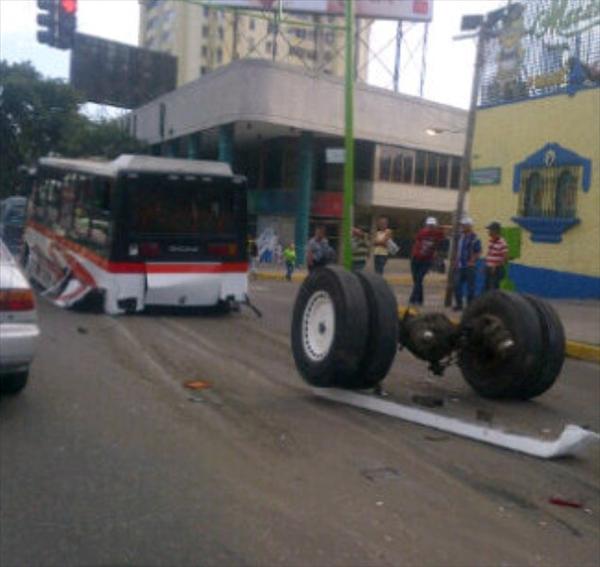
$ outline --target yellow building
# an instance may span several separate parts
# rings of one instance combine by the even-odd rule
[[[178,86],[188,83],[217,68],[239,58],[253,58],[274,60],[278,62],[301,66],[325,74],[342,76],[344,71],[344,32],[326,27],[327,24],[339,23],[339,17],[298,14],[287,14],[277,27],[273,19],[267,17],[268,12],[259,12],[211,8],[208,2],[204,5],[178,0],[140,0],[139,46],[167,52],[178,57]],[[367,76],[369,21],[357,20],[362,30],[360,34],[363,40],[357,49],[358,79],[365,81]]]

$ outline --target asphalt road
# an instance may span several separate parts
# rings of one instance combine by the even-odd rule
[[[27,390],[19,397],[2,399],[0,406],[0,562],[1,566],[156,565],[461,565],[597,565],[600,554],[600,447],[580,458],[542,461],[315,398],[295,373],[289,346],[289,322],[296,284],[255,282],[251,293],[265,316],[260,320],[248,311],[227,316],[165,312],[118,318],[59,310],[41,300],[39,306],[43,338]],[[429,377],[423,364],[401,352],[384,386],[391,396],[410,403],[414,393],[437,395],[445,401],[439,412],[543,436],[556,434],[565,423],[576,423],[600,430],[600,367],[569,360],[557,387],[535,402],[502,404],[478,399],[454,371],[442,379]],[[211,388],[194,393],[181,386],[187,379],[209,381]],[[582,508],[557,507],[548,501],[553,496],[582,503]]]

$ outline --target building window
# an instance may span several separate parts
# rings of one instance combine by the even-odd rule
[[[223,50],[220,48],[218,48],[216,52],[216,56],[217,64],[221,64],[223,60]]]
[[[159,134],[161,138],[164,138],[165,133],[166,117],[166,107],[165,103],[160,103],[159,106]]]
[[[221,26],[219,26],[218,29],[218,36],[220,40],[223,40],[224,38],[224,28]]]
[[[206,58],[208,55],[208,49],[206,45],[203,45],[201,48],[201,53],[202,57]]]
[[[209,34],[209,26],[207,25],[203,25],[202,28],[202,36],[203,38],[207,38]]]
[[[249,23],[249,29],[251,30],[255,30],[256,26],[256,22],[254,18],[250,18]]]
[[[203,14],[205,18],[208,18],[209,16],[209,8],[206,6],[204,6],[203,9]]]
[[[270,53],[272,53],[273,45],[274,44],[270,41],[267,41],[265,45],[265,52]]]
[[[451,157],[451,164],[450,187],[454,189],[458,189],[460,184],[461,164],[461,158],[455,157]]]
[[[524,191],[522,191],[519,212],[520,216],[529,217],[554,218],[576,218],[576,205],[577,189],[581,176],[580,167],[549,168],[544,168],[525,170],[521,173],[524,180]]]
[[[333,44],[335,39],[335,35],[333,30],[326,30],[323,35],[325,43],[329,45]]]

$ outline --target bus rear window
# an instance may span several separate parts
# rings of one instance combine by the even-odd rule
[[[192,181],[154,176],[141,176],[136,179],[128,179],[129,211],[130,232],[137,234],[203,235],[235,233],[234,211],[234,191],[233,186],[225,182],[214,184],[198,180]]]

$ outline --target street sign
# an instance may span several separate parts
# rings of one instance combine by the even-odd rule
[[[501,181],[501,168],[497,167],[490,167],[486,168],[481,168],[472,170],[470,184],[474,186],[491,185],[498,185]]]
[[[353,0],[354,16],[362,18],[384,19],[428,22],[432,20],[433,10],[433,0]],[[207,3],[213,3],[217,6],[223,6],[243,9],[262,10],[277,10],[281,7],[283,11],[292,12],[335,15],[343,17],[346,4],[346,0],[216,0]]]
[[[77,33],[71,58],[70,81],[73,87],[80,91],[87,101],[132,109],[142,105],[159,96],[176,88],[177,66],[177,58],[164,52],[157,52],[88,35]]]
[[[326,163],[331,164],[345,164],[345,148],[326,148],[325,152],[326,158]]]

